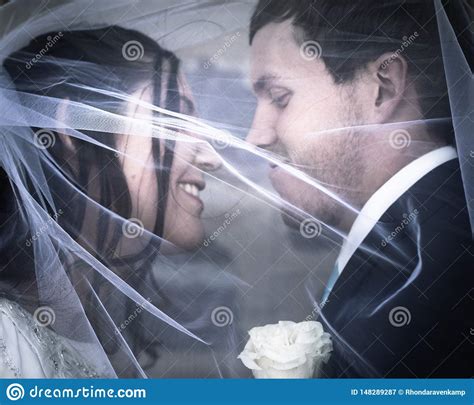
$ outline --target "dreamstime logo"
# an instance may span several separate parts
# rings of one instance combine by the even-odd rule
[[[382,63],[381,67],[382,69],[386,69],[394,60],[398,58],[401,53],[405,51],[406,48],[413,44],[413,43],[419,35],[417,31],[414,32],[414,33],[409,36],[403,36],[401,46],[386,60]]]
[[[122,224],[122,231],[125,236],[126,237],[132,239],[139,237],[143,234],[144,230],[144,226],[143,224],[139,219],[135,218],[131,218]]]
[[[31,233],[31,237],[25,241],[25,246],[30,247],[33,243],[34,241],[38,240],[41,235],[44,234],[53,223],[53,222],[57,222],[59,218],[64,212],[61,208],[56,212],[55,212],[53,216],[48,218],[48,220],[34,232]]]
[[[411,314],[409,310],[405,307],[401,306],[397,306],[392,309],[389,314],[389,320],[391,325],[395,327],[402,327],[408,325],[411,321]]]
[[[142,58],[144,54],[144,48],[142,44],[140,42],[135,40],[132,40],[125,43],[122,48],[122,54],[125,59],[129,61],[134,61],[138,60]]]
[[[322,48],[320,44],[316,41],[315,41],[309,40],[311,41],[304,41],[300,47],[300,54],[302,58],[308,61],[311,61],[320,58],[322,54]]]
[[[53,309],[47,306],[42,306],[37,308],[34,312],[33,317],[35,321],[39,326],[46,327],[55,323],[55,313]]]
[[[390,146],[395,149],[401,149],[405,148],[409,146],[411,142],[411,137],[407,130],[395,130],[390,134],[389,139]]]
[[[321,303],[320,305],[316,305],[314,306],[310,315],[306,316],[305,321],[311,321],[317,319],[319,316],[321,311],[330,301],[328,298],[327,300]]]
[[[215,134],[211,141],[211,143],[215,148],[216,149],[221,150],[219,149],[224,149],[230,146],[232,142],[232,135],[225,131],[220,131]]]
[[[474,158],[474,150],[471,150],[470,153],[470,157],[473,158]]]
[[[47,52],[63,37],[63,33],[62,32],[58,32],[54,37],[48,35],[46,39],[47,41],[45,45],[30,61],[26,63],[25,67],[29,70],[31,69],[33,65],[40,61]]]
[[[205,70],[209,69],[221,56],[227,52],[227,51],[237,39],[239,36],[240,38],[240,32],[236,32],[236,33],[226,39],[223,46],[218,49],[204,64],[203,66]]]
[[[237,218],[241,213],[240,209],[238,209],[230,213],[226,213],[225,215],[225,219],[223,223],[203,242],[203,246],[207,247],[220,236],[233,221],[233,220]]]
[[[66,400],[79,398],[90,399],[95,399],[114,398],[118,399],[125,398],[147,398],[147,393],[146,389],[140,388],[114,389],[98,388],[82,386],[75,388],[68,387],[58,388],[44,388],[36,384],[26,392],[28,395],[27,399],[39,399],[40,401],[44,399],[66,399]],[[19,383],[11,383],[6,389],[6,396],[10,401],[15,401],[23,399],[25,395],[25,388]]]
[[[115,331],[115,335],[116,333],[117,335],[122,331],[126,329],[138,316],[143,310],[144,309],[145,301],[144,302],[140,304],[135,308],[134,312],[129,315],[127,319],[126,319],[119,325]],[[146,301],[151,302],[151,298],[147,298]]]
[[[23,399],[24,395],[25,395],[25,391],[22,385],[18,383],[11,383],[6,389],[6,395],[9,400],[14,401],[21,399]]]
[[[232,324],[234,316],[232,311],[229,307],[223,306],[221,306],[216,308],[212,311],[211,316],[212,323],[216,326],[220,327],[224,327],[229,325]]]
[[[33,142],[36,147],[40,149],[47,149],[50,147],[54,146],[56,140],[54,132],[44,129],[40,129],[34,133],[34,138]]]
[[[382,239],[381,246],[385,247],[399,234],[412,222],[414,221],[419,214],[419,210],[415,209],[413,211],[408,214],[404,213],[403,215],[403,219],[400,223],[389,235]]]
[[[322,232],[322,228],[321,223],[315,220],[309,218],[304,220],[303,220],[300,225],[300,232],[303,237],[308,239],[313,238],[320,236]]]

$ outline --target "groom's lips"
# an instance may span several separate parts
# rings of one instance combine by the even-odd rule
[[[285,203],[297,204],[293,198],[294,196],[292,190],[294,191],[292,185],[294,184],[295,178],[291,175],[283,168],[276,166],[270,169],[269,178],[274,189],[284,202],[280,202],[281,215],[285,224],[291,227],[299,227],[300,219],[294,209],[293,209]]]
[[[281,151],[275,151],[276,156],[273,161],[269,161],[269,178],[276,192],[284,199],[286,199],[286,196],[291,188],[291,183],[295,180],[294,175],[289,173],[288,166],[293,166],[294,164],[293,160],[291,159],[285,151],[279,150]]]
[[[269,164],[270,168],[273,169],[279,167],[280,167],[285,164],[287,165],[291,164],[291,163],[290,159],[286,158],[281,158],[277,163],[270,161]]]
[[[276,192],[285,200],[292,199],[293,192],[295,184],[298,180],[294,174],[290,173],[288,169],[281,164],[291,165],[292,163],[289,159],[285,159],[282,164],[269,163],[270,168],[268,176],[271,183]]]
[[[269,178],[275,190],[281,195],[281,190],[282,176],[284,176],[285,172],[280,166],[271,163],[269,173]]]

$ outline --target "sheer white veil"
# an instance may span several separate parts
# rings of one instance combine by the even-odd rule
[[[0,243],[4,254],[0,293],[34,313],[37,308],[48,308],[55,321],[47,326],[71,344],[102,377],[140,377],[152,376],[247,377],[249,373],[236,357],[245,345],[248,328],[292,317],[299,321],[320,316],[320,295],[337,252],[347,238],[347,231],[278,195],[264,176],[267,163],[280,166],[287,175],[334,200],[337,209],[357,215],[361,208],[339,196],[336,189],[308,174],[304,167],[290,164],[277,153],[254,147],[243,141],[248,126],[200,118],[183,106],[179,61],[174,54],[189,54],[235,32],[247,32],[254,1],[194,2],[109,0],[51,1],[17,0],[0,7],[0,166],[5,173],[2,192],[7,196]],[[440,1],[435,2],[455,138],[471,222],[474,229],[472,72]],[[172,166],[181,163],[191,167],[195,176],[205,176],[207,184],[203,217],[206,233],[193,249],[182,249],[164,228],[173,186]],[[157,189],[141,195],[156,198],[157,217],[148,224],[132,194],[124,193],[123,162],[156,177]],[[108,59],[102,65],[74,56],[74,33],[81,33],[84,43],[114,37],[118,60],[123,58],[123,67]],[[390,124],[384,128],[361,125],[350,130],[397,132],[402,143],[411,125],[451,125],[451,116],[417,122]],[[231,91],[235,82],[246,82],[241,76],[229,78],[217,70],[203,69],[223,82],[228,93],[217,94],[223,108],[243,101]],[[126,89],[155,81],[166,84],[148,100]],[[140,150],[123,148],[129,139],[148,139],[156,159],[140,156]],[[196,149],[207,151],[220,167],[216,172],[195,160]],[[294,232],[288,230],[279,217],[283,212],[301,221]],[[161,49],[159,58],[149,60],[151,46],[144,35],[154,38]],[[377,375],[361,353],[347,345],[349,353]],[[197,221],[193,227],[178,223],[188,236],[201,226]],[[332,129],[336,137],[348,133],[347,128]],[[338,332],[327,324],[328,332],[338,339]],[[196,105],[206,93],[194,94]],[[74,161],[80,151],[86,161]],[[102,184],[93,182],[108,172]],[[133,105],[134,114],[129,115],[126,105]],[[220,23],[223,12],[231,16]],[[143,370],[151,361],[153,371]],[[136,84],[129,76],[137,72]],[[223,55],[230,46],[221,45]],[[202,80],[196,73],[193,83]],[[377,255],[384,254],[367,245]]]

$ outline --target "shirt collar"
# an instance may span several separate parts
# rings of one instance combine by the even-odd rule
[[[342,246],[340,253],[336,262],[336,267],[340,275],[354,253],[376,224],[389,207],[406,192],[418,181],[427,174],[439,166],[457,157],[456,149],[452,146],[445,146],[425,154],[411,162],[395,174],[372,195],[361,210],[353,224],[347,237]]]

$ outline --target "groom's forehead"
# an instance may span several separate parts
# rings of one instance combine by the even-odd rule
[[[270,23],[261,28],[256,34],[252,42],[251,51],[253,60],[257,61],[261,60],[267,62],[271,61],[276,62],[287,59],[285,56],[290,56],[287,54],[298,50],[298,45],[295,40],[294,31],[290,21],[286,21],[279,23]]]

